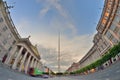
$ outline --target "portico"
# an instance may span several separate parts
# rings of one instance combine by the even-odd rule
[[[37,46],[34,46],[30,43],[29,38],[23,38],[19,40],[16,46],[16,48],[15,52],[11,54],[6,63],[9,65],[11,65],[12,69],[16,69],[20,71],[21,72],[22,71],[26,73],[27,73],[27,72],[30,67],[36,68],[40,68],[41,64],[40,66],[40,59],[41,59],[36,47]]]

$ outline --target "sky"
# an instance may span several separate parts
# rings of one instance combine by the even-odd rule
[[[43,64],[43,65],[47,66],[54,71],[57,72],[57,67],[58,43],[58,33],[60,32],[60,43],[61,50],[60,48],[61,55],[60,59],[61,59],[60,65],[61,63],[61,70],[62,72],[66,70],[73,62],[77,62],[89,51],[93,44],[93,38],[96,32],[96,27],[100,18],[102,11],[104,3],[104,0],[6,0],[9,6],[13,6],[15,7],[10,9],[10,14],[15,25],[20,35],[24,38],[29,36],[30,34],[30,40],[34,45],[37,44],[38,49],[42,59],[41,60]]]

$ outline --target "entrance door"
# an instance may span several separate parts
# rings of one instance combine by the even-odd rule
[[[2,58],[2,63],[4,63],[7,57],[7,55],[4,55],[3,60]]]

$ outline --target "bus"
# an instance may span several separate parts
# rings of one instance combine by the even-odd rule
[[[42,76],[44,72],[43,72],[37,68],[29,68],[28,73],[30,76],[35,76],[33,77],[38,76]]]

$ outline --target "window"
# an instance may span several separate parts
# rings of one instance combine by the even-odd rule
[[[13,44],[17,43],[16,42],[15,39],[12,43]]]
[[[11,45],[8,50],[9,51],[11,51],[12,47]]]
[[[0,32],[0,37],[2,35]]]
[[[9,33],[8,38],[11,38],[13,36],[10,34]]]
[[[110,40],[114,38],[112,34],[109,38]]]
[[[112,40],[112,42],[116,44],[117,42],[118,44],[118,40],[117,39],[113,37],[111,40]]]
[[[106,34],[107,38],[113,42],[114,43],[118,43],[118,40],[108,31]]]
[[[7,26],[4,26],[3,29],[3,31],[6,31],[7,30]]]
[[[116,26],[112,24],[110,28],[110,30],[114,31],[115,27]]]
[[[104,44],[101,44],[100,48],[101,46],[101,50],[102,52],[105,48],[105,45]]]
[[[117,15],[114,20],[115,23],[119,23],[120,19],[119,15],[118,17]]]
[[[118,24],[119,26],[120,24],[120,20]]]
[[[4,40],[3,43],[5,46],[7,42],[7,40]]]
[[[111,36],[111,35],[112,34],[108,31],[106,34],[106,36],[109,40]]]
[[[1,16],[0,21],[1,22],[3,22],[3,18]]]
[[[106,16],[108,17],[109,15],[110,14],[106,12],[105,15]]]
[[[118,33],[119,29],[117,26],[114,30],[115,33]]]
[[[120,14],[120,7],[118,7],[117,14]]]
[[[104,41],[103,43],[103,49],[107,48],[106,47],[106,43]]]
[[[118,33],[120,37],[120,29],[118,32]]]
[[[108,44],[106,40],[104,38],[103,43],[106,47]]]

